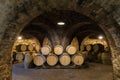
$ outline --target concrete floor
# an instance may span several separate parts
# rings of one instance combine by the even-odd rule
[[[82,69],[84,68],[80,69],[25,69],[23,68],[23,64],[14,64],[13,67],[12,76],[12,80],[113,80],[112,67],[112,65],[106,65],[95,63],[90,63],[88,68]]]

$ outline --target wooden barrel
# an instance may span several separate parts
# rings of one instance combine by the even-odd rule
[[[35,57],[34,55],[33,63],[37,66],[42,66],[43,65],[45,61],[45,57],[42,55],[36,55]]]
[[[58,61],[58,57],[56,55],[52,54],[50,55],[48,55],[47,58],[47,64],[50,66],[55,66],[56,65]]]
[[[31,61],[32,63],[33,58],[31,54],[30,53],[26,53],[25,56],[24,63],[24,67],[25,69],[29,68]]]
[[[22,53],[17,53],[16,55],[16,59],[18,62],[22,62],[24,57]]]
[[[94,44],[93,47],[93,51],[95,52],[99,52],[97,51],[102,52],[104,51],[104,45],[100,44]]]
[[[101,57],[102,59],[102,63],[105,64],[111,64],[111,56],[109,52],[103,52]]]
[[[47,45],[44,45],[41,49],[42,54],[44,55],[48,55],[51,51],[51,47]]]
[[[93,51],[95,52],[99,51],[99,45],[98,44],[94,44],[93,47]]]
[[[74,37],[72,41],[71,40],[71,45],[72,45],[77,49],[75,50],[79,51],[79,42],[77,38],[78,37]]]
[[[33,51],[34,48],[32,44],[28,45],[27,44],[28,51]]]
[[[70,56],[66,53],[64,53],[60,56],[59,60],[61,64],[61,65],[66,66],[68,66],[70,64],[71,60]]]
[[[93,45],[89,44],[87,45],[86,46],[86,50],[88,51],[92,51],[92,46]]]
[[[18,45],[16,47],[16,51],[21,52],[28,50],[27,49],[27,45],[23,44]]]
[[[57,55],[61,55],[63,52],[63,46],[60,45],[56,45],[54,48],[54,53]]]
[[[68,45],[66,49],[67,53],[71,55],[75,54],[77,50],[76,49],[74,46],[70,45]]]
[[[76,65],[82,65],[84,62],[84,57],[80,54],[75,54],[72,58],[72,62]]]

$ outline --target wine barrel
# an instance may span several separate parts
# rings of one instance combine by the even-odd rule
[[[28,45],[27,46],[28,51],[33,51],[34,48],[32,44]]]
[[[68,45],[66,49],[67,53],[71,55],[74,55],[76,52],[77,51],[75,47],[71,45]]]
[[[22,62],[24,57],[22,53],[17,53],[16,55],[16,59],[18,62]]]
[[[58,61],[58,57],[56,55],[52,54],[50,55],[48,55],[47,58],[47,64],[50,66],[55,66],[56,65]]]
[[[104,45],[100,44],[94,44],[93,47],[93,51],[95,52],[99,52],[97,51],[102,52],[104,51]]]
[[[66,53],[64,53],[60,56],[59,60],[61,64],[61,65],[66,66],[70,64],[71,60],[70,56]]]
[[[26,53],[25,56],[24,63],[24,67],[25,69],[29,68],[31,61],[32,63],[33,58],[31,54],[30,53]]]
[[[33,63],[37,66],[42,66],[43,65],[45,61],[45,57],[42,55],[36,55],[35,57],[34,55]]]
[[[63,52],[63,46],[60,45],[56,45],[54,48],[54,53],[57,55],[61,55]]]
[[[47,45],[44,45],[41,49],[42,54],[44,55],[48,55],[51,51],[51,47]]]
[[[75,54],[72,58],[72,62],[76,65],[82,65],[84,62],[84,57],[80,54]]]
[[[18,45],[16,47],[16,51],[21,52],[28,50],[27,49],[27,45],[23,44]]]
[[[92,46],[93,45],[89,44],[87,45],[86,46],[86,50],[88,51],[92,51]]]
[[[93,46],[93,50],[94,52],[98,52],[99,50],[99,45],[98,44],[94,44]]]
[[[111,64],[111,56],[109,52],[103,52],[101,56],[102,60],[102,63],[105,64]]]

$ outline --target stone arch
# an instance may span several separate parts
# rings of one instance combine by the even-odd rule
[[[55,9],[60,10],[72,10],[76,12],[81,13],[86,16],[91,18],[92,19],[96,22],[98,23],[98,24],[104,31],[108,40],[109,44],[111,48],[113,60],[113,61],[114,79],[117,80],[119,79],[120,73],[119,71],[117,74],[116,70],[117,72],[120,68],[119,62],[118,58],[119,60],[120,48],[120,37],[118,29],[119,29],[117,24],[113,18],[112,14],[109,13],[104,10],[104,8],[103,8],[91,1],[90,3],[86,0],[82,4],[78,4],[77,1],[78,0],[71,0],[71,2],[69,2],[69,0],[54,1],[50,0],[51,1],[45,2],[44,0],[38,1],[40,0],[33,0],[35,1],[28,0],[29,5],[28,3],[25,7],[25,4],[27,3],[20,3],[23,5],[18,5],[14,7],[17,7],[19,11],[16,10],[14,13],[17,17],[18,18],[14,17],[13,16],[13,20],[9,21],[8,20],[7,28],[5,28],[4,34],[0,43],[0,50],[3,50],[1,51],[0,52],[0,65],[1,65],[0,69],[3,69],[0,71],[4,74],[1,75],[7,74],[7,75],[0,77],[1,80],[11,80],[11,64],[10,59],[11,61],[10,55],[9,57],[11,51],[11,47],[12,47],[17,35],[21,32],[24,27],[25,26],[33,19],[46,11],[51,11]],[[61,4],[58,3],[62,2],[61,3]],[[47,5],[48,4],[50,5]],[[30,5],[32,6],[29,6]]]

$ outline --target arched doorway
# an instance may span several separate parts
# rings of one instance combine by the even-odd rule
[[[7,66],[12,64],[10,64],[10,57],[6,56],[9,55],[10,55],[11,49],[12,46],[16,37],[16,35],[18,35],[24,27],[27,24],[37,16],[44,12],[44,10],[49,11],[55,10],[52,8],[58,9],[58,10],[63,8],[64,7],[65,10],[69,9],[69,7],[71,7],[70,3],[68,1],[68,5],[66,8],[65,4],[59,5],[57,8],[54,4],[53,6],[53,3],[48,3],[51,5],[47,6],[46,6],[44,1],[41,1],[41,4],[38,5],[40,5],[44,4],[43,5],[42,7],[43,7],[41,11],[38,11],[42,8],[39,7],[36,8],[38,9],[31,9],[33,10],[27,9],[32,13],[28,13],[18,12],[17,16],[18,15],[19,17],[15,20],[18,22],[10,21],[10,24],[6,30],[4,36],[3,35],[3,40],[0,42],[5,42],[0,45],[5,47],[3,48],[4,47],[0,47],[2,48],[0,49],[4,51],[1,51],[1,55],[2,57],[2,54],[6,53],[5,56],[7,57],[2,58],[1,61],[3,61],[2,64],[7,64],[2,66],[6,66],[9,70],[7,71],[10,71],[10,67]],[[93,6],[89,7],[85,7],[83,6],[79,8],[80,7],[76,7],[77,3],[73,1],[75,4],[76,5],[72,5],[73,8],[70,8],[74,11],[79,12],[89,17],[97,22],[98,24],[104,31],[108,40],[108,42],[110,46],[112,54],[113,60],[115,63],[116,64],[112,66],[114,66],[115,76],[117,78],[116,76],[119,75],[115,72],[119,69],[117,68],[119,67],[115,66],[120,64],[116,63],[119,57],[118,58],[119,48],[119,44],[116,44],[120,42],[119,41],[118,35],[119,36],[116,32],[117,30],[117,26],[118,26],[115,22],[111,15],[110,15],[107,17],[104,16],[104,19],[106,19],[106,21],[99,17],[103,17],[101,16],[106,15],[108,14],[104,11],[104,9],[101,10],[99,14],[96,14],[100,16],[95,16],[95,13],[91,14],[92,12],[90,8]],[[10,74],[9,72],[9,77],[5,77],[5,80],[6,78],[10,78]],[[19,7],[20,9],[23,8],[22,10],[24,9],[23,7]],[[4,78],[4,77],[2,78],[3,80]],[[10,33],[13,32],[12,34]],[[5,51],[4,48],[6,49]],[[89,4],[88,2],[87,4]],[[62,5],[63,7],[61,7]],[[92,9],[94,9],[93,7]],[[24,19],[23,17],[24,15]],[[50,6],[52,7],[49,7]],[[99,8],[100,10],[100,7]],[[112,21],[109,21],[110,20]]]

